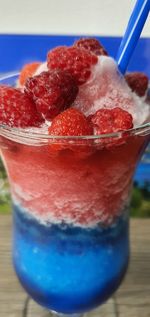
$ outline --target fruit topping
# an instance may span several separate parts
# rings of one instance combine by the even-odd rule
[[[128,84],[132,91],[136,93],[137,95],[141,97],[145,95],[148,88],[148,78],[144,73],[136,72],[131,72],[133,73],[129,73],[125,75],[125,78]]]
[[[97,39],[93,38],[82,38],[78,40],[74,43],[74,46],[78,47],[83,49],[83,48],[95,54],[100,56],[101,55],[105,55],[107,56],[108,54],[104,47],[102,45]]]
[[[18,89],[13,88],[8,86],[0,86],[0,122],[1,124],[5,124],[11,127],[23,127],[21,128],[30,127],[39,127],[44,120],[43,119],[39,113],[37,112],[35,104],[31,101],[29,97]]]
[[[61,46],[63,47],[58,47],[50,51],[49,51],[47,59],[48,61],[48,67],[50,70],[53,69],[59,69],[68,71],[74,76],[77,81],[78,84],[80,85],[86,82],[89,77],[90,77],[91,71],[91,67],[97,63],[98,59],[96,55],[91,53],[87,50],[76,47],[71,47]]]
[[[72,75],[68,72],[56,69],[58,70],[51,70],[46,72],[42,72],[42,73],[36,76],[29,78],[26,83],[25,87],[25,91],[28,96],[33,99],[36,105],[38,112],[42,114],[47,120],[53,118],[57,115],[62,111],[66,109],[72,104],[76,97],[78,92],[78,87],[76,81]]]
[[[27,79],[28,78],[32,76],[36,71],[41,64],[40,62],[32,62],[34,63],[29,63],[25,65],[22,69],[20,73],[19,80],[20,85],[22,85],[22,87],[25,83]]]

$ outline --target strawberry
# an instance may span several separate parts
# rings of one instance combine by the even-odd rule
[[[147,76],[143,73],[137,72],[131,72],[133,73],[129,73],[125,75],[125,78],[128,84],[132,91],[134,91],[137,95],[141,97],[145,95],[148,88],[148,81],[149,81]]]
[[[42,114],[47,120],[52,119],[62,111],[69,107],[75,99],[78,92],[78,87],[76,81],[71,74],[65,71],[59,70],[49,70],[51,71],[43,72],[36,76],[27,79],[25,86],[25,91],[29,97],[35,101],[38,112]]]
[[[21,128],[30,127],[39,127],[43,121],[44,121],[40,115],[37,111],[34,103],[30,100],[28,96],[23,93],[18,89],[13,88],[8,86],[0,86],[0,122],[1,124],[5,124],[11,127],[23,127]]]
[[[98,59],[96,55],[84,49],[83,49],[76,47],[71,47],[61,46],[63,47],[58,47],[50,51],[49,52],[47,58],[47,64],[49,69],[58,69],[65,70],[72,74],[76,80],[79,86],[80,85],[84,83],[85,83],[90,76],[91,72],[91,67],[97,63]]]
[[[78,47],[83,49],[83,48],[95,54],[96,55],[105,55],[107,56],[108,54],[102,45],[97,39],[93,38],[82,38],[78,40],[74,43],[75,48],[76,47]]]

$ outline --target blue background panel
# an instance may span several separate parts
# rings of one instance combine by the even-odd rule
[[[47,52],[52,48],[59,45],[71,45],[80,36],[56,35],[18,35],[0,34],[0,73],[8,72],[13,70],[20,70],[23,65],[28,62],[36,60],[44,61],[46,58]],[[128,70],[133,71],[133,70],[144,71],[150,77],[150,38],[141,38],[136,48],[129,65]],[[117,52],[121,39],[120,37],[97,37],[102,43],[108,51],[111,56],[115,57],[117,54]]]

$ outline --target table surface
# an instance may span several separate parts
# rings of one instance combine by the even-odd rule
[[[128,272],[120,288],[115,294],[107,303],[91,313],[85,316],[96,317],[150,317],[150,219],[131,220],[131,257]],[[50,315],[30,299],[19,284],[12,267],[11,262],[11,215],[0,215],[0,317],[47,317]]]

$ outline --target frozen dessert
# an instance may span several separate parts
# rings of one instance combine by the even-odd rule
[[[148,85],[148,77],[143,73],[127,73],[125,77],[120,74],[115,61],[111,58],[98,40],[85,38],[79,40],[69,47],[64,46],[54,48],[48,52],[46,63],[36,62],[27,65],[21,70],[16,89],[2,84],[0,88],[0,124],[4,126],[4,130],[8,137],[2,150],[2,155],[8,174],[11,188],[14,210],[14,263],[20,281],[30,295],[40,304],[53,310],[64,313],[84,312],[102,303],[116,290],[124,275],[127,267],[129,254],[128,227],[128,209],[134,171],[141,154],[148,142],[148,135],[140,132],[142,127],[149,122],[150,114],[150,108],[147,101]]]

